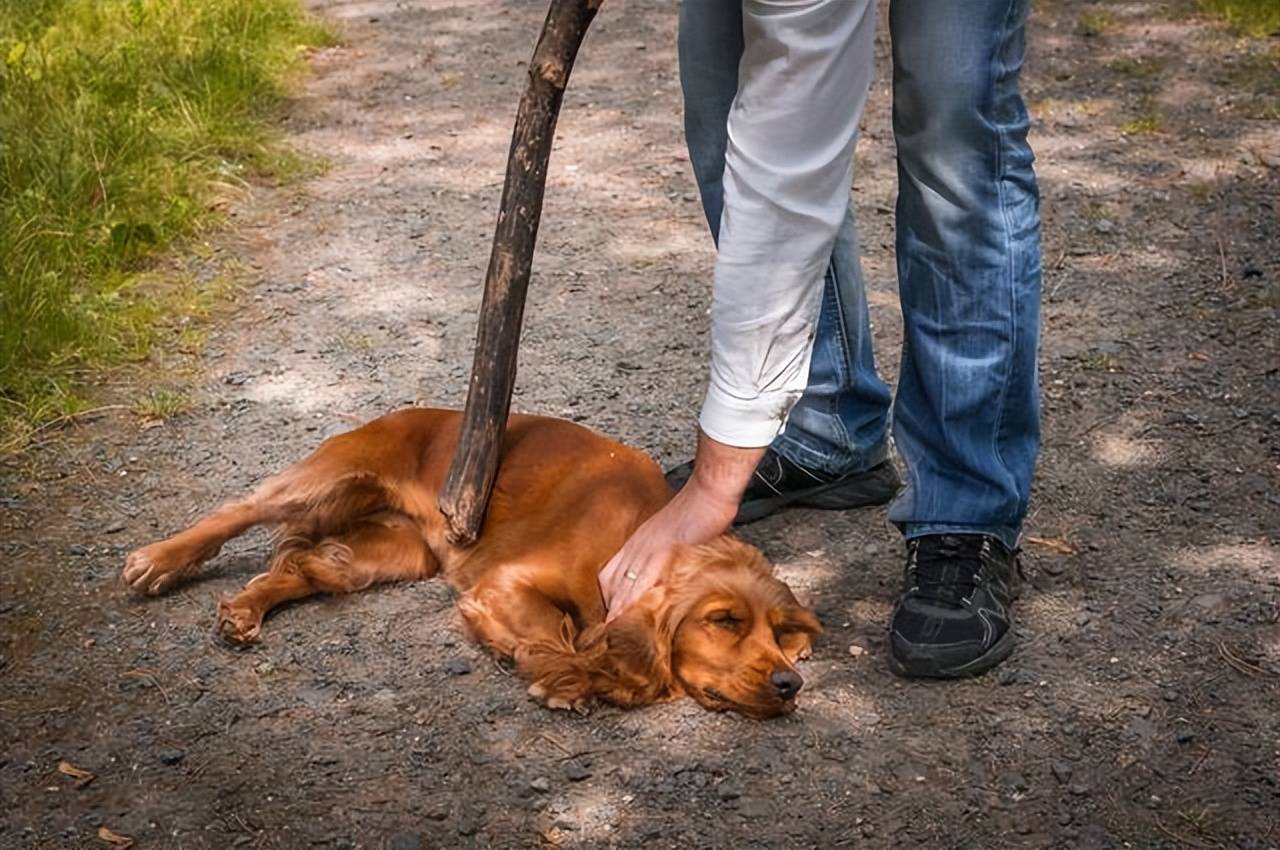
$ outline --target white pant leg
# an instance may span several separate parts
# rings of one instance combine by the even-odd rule
[[[873,0],[743,0],[744,53],[739,70],[738,92],[728,118],[729,141],[724,176],[724,203],[713,289],[711,377],[700,420],[703,431],[720,442],[741,447],[767,446],[784,426],[788,413],[806,386],[824,274],[849,199],[856,135],[872,74],[876,9]]]

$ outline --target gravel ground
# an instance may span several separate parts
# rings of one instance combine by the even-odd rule
[[[884,627],[900,575],[901,545],[881,511],[782,514],[745,530],[825,620],[799,712],[769,723],[707,713],[688,702],[631,712],[602,707],[583,719],[537,708],[509,672],[460,637],[443,583],[408,584],[294,606],[274,615],[258,648],[233,652],[213,640],[214,599],[251,575],[268,548],[261,533],[230,546],[201,580],[162,600],[132,600],[115,582],[125,554],[299,457],[322,438],[401,404],[460,405],[512,118],[542,2],[318,1],[315,8],[345,24],[345,45],[316,54],[313,77],[289,106],[293,142],[332,161],[328,173],[289,189],[260,187],[240,200],[208,266],[238,265],[250,283],[187,369],[195,406],[157,428],[117,411],[57,432],[4,465],[0,493],[0,847],[109,847],[99,828],[135,839],[137,848],[770,847],[1275,848],[1280,842],[1280,355],[1275,329],[1280,297],[1280,92],[1275,44],[1238,40],[1166,3],[1039,3],[1027,78],[1045,213],[1044,444],[1025,559],[1032,584],[1019,607],[1021,646],[1004,668],[975,682],[906,683],[886,671]],[[671,462],[687,457],[704,380],[711,252],[682,148],[672,2],[609,0],[589,36],[564,107],[529,306],[516,408],[581,420]],[[887,41],[880,39],[881,66],[859,149],[858,203],[880,363],[893,376],[901,331],[892,270],[893,149],[888,116]],[[104,387],[104,402],[138,392],[133,380]],[[60,761],[94,774],[89,782],[58,771]],[[177,361],[158,359],[153,371],[168,381]]]

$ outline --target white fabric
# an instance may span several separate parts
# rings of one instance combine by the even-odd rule
[[[729,114],[723,209],[713,287],[711,376],[700,418],[701,430],[717,441],[737,447],[765,447],[776,437],[806,386],[825,273],[834,240],[849,202],[856,134],[872,74],[876,11],[871,0],[743,0],[744,53],[739,70],[738,92]]]

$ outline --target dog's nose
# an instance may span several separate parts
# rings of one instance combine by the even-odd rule
[[[803,686],[804,680],[795,670],[783,669],[772,673],[770,679],[771,683],[777,690],[780,697],[785,700],[793,698]]]

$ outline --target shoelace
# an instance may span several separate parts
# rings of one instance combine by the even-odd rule
[[[981,555],[985,541],[982,537],[944,536],[924,538],[916,546],[912,562],[908,566],[917,597],[957,608],[961,607],[975,590],[977,576],[982,567]]]

